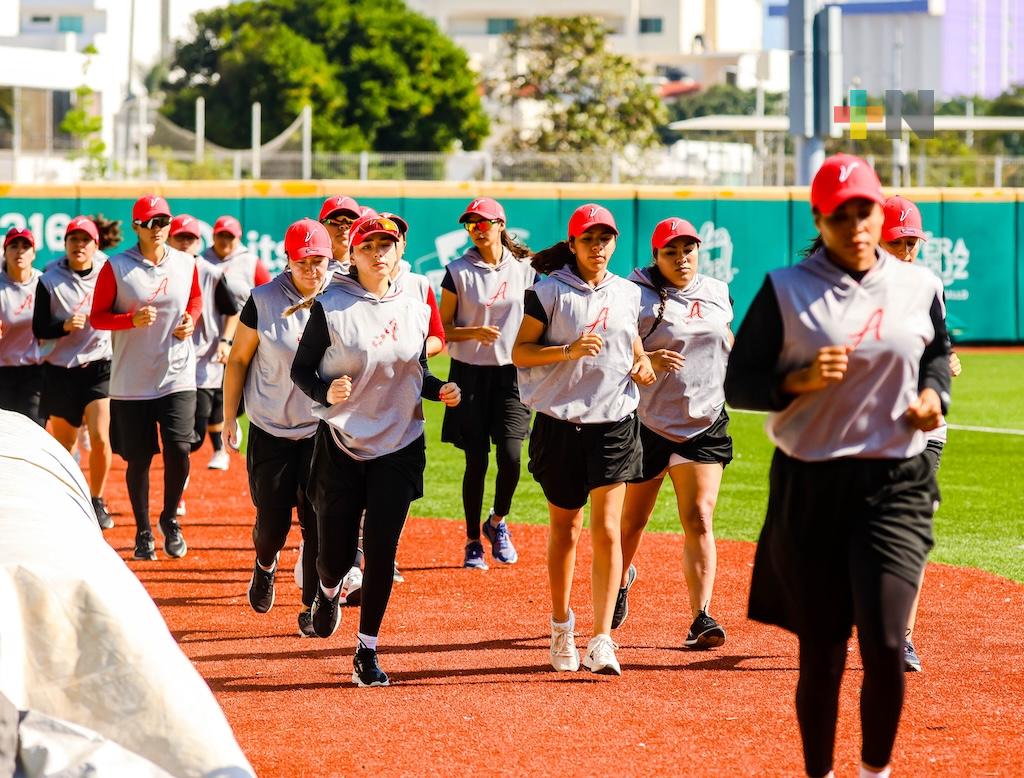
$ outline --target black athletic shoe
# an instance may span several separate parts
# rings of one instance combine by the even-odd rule
[[[353,683],[360,687],[369,687],[390,686],[389,676],[379,667],[376,650],[360,647],[356,652],[354,659],[354,669],[352,677]]]
[[[92,497],[92,504],[97,521],[101,529],[110,529],[114,527],[114,522],[109,512],[106,507],[102,497]]]
[[[315,634],[312,622],[312,616],[309,608],[305,608],[298,613],[298,625],[299,635],[302,637],[314,637]]]
[[[340,591],[330,599],[319,586],[311,608],[311,620],[315,634],[322,638],[328,638],[336,631],[341,619],[341,612],[339,607]]]
[[[157,559],[155,548],[155,543],[152,532],[148,531],[136,532],[135,547],[133,553],[133,559],[153,561]]]
[[[690,627],[684,646],[690,648],[701,650],[722,646],[726,639],[726,633],[719,623],[704,611],[700,611]]]
[[[181,558],[185,556],[187,552],[187,545],[183,536],[180,525],[175,516],[168,519],[162,517],[158,523],[160,530],[164,537],[164,549],[168,556],[174,558]]]
[[[909,640],[904,640],[904,666],[905,672],[922,672],[922,666],[921,661],[913,645]]]
[[[253,573],[248,590],[248,599],[253,610],[259,613],[267,613],[272,607],[275,600],[275,589],[276,561],[274,571],[267,572],[261,569],[257,560],[254,565]]]
[[[611,625],[612,630],[619,627],[625,622],[628,615],[628,594],[637,577],[637,572],[635,566],[631,564],[628,569],[626,586],[619,588],[615,603]]]

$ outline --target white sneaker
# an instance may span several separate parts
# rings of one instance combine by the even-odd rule
[[[303,586],[303,549],[304,541],[300,539],[300,544],[298,549],[298,553],[294,568],[294,579],[297,586],[300,590]]]
[[[569,627],[561,627],[552,622],[552,633],[550,651],[550,660],[553,668],[557,671],[565,671],[574,672],[578,670],[580,665],[579,654],[575,644],[574,619],[570,610]]]
[[[583,661],[583,665],[592,672],[598,674],[608,674],[621,675],[621,668],[614,652],[619,647],[607,634],[597,634],[588,643],[586,655]]]
[[[208,469],[226,471],[229,469],[230,461],[228,453],[224,448],[215,452],[214,453],[208,463]]]
[[[356,605],[360,603],[361,599],[361,591],[363,579],[363,571],[357,566],[353,566],[342,580],[339,603],[343,605]]]

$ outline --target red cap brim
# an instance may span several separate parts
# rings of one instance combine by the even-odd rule
[[[819,210],[823,215],[828,216],[835,212],[845,202],[855,199],[865,199],[879,204],[880,206],[884,204],[885,199],[879,191],[870,188],[856,189],[851,188],[844,190],[825,203],[819,204]]]
[[[927,241],[927,235],[923,230],[913,227],[896,226],[882,231],[882,240],[889,242],[907,237],[913,237]]]
[[[575,234],[570,237],[578,237],[590,229],[596,226],[603,226],[609,228],[617,237],[620,233],[615,225],[599,219],[593,221],[587,222],[580,226]]]

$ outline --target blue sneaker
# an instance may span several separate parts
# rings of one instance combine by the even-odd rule
[[[482,544],[479,540],[470,540],[465,547],[465,554],[463,568],[475,569],[484,571],[489,569],[485,561],[484,552]]]
[[[504,564],[515,564],[518,560],[518,554],[512,542],[507,523],[504,519],[496,527],[491,523],[490,517],[494,515],[493,509],[482,527],[483,534],[491,543],[492,556],[498,561]]]

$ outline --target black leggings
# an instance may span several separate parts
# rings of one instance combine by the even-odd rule
[[[910,608],[916,592],[914,585],[895,575],[882,573],[875,586],[862,597],[855,597],[854,614],[863,669],[860,705],[862,732],[862,762],[874,768],[884,768],[890,761],[904,699],[903,641]],[[803,745],[806,771],[809,776],[825,776],[832,769],[840,687],[847,656],[847,640],[833,641],[811,635],[801,635],[799,645],[800,671],[796,694],[796,707]]]
[[[489,449],[480,449],[475,451],[465,450],[466,466],[463,479],[462,492],[467,535],[470,540],[479,540],[481,533],[481,518],[485,487],[486,476],[489,466]],[[495,485],[494,513],[499,516],[509,515],[514,494],[520,478],[520,465],[523,440],[519,438],[503,438],[496,446],[497,471]]]
[[[161,521],[175,519],[177,507],[181,499],[190,469],[189,455],[190,447],[189,443],[164,441],[162,452],[164,467],[164,503],[160,517]],[[149,503],[150,469],[153,456],[127,459],[126,482],[136,524],[137,531],[151,531]]]
[[[378,635],[392,589],[395,559],[399,540],[412,501],[422,496],[425,461],[425,442],[422,436],[404,448],[374,459],[357,461],[338,447],[325,423],[321,422],[317,432],[312,460],[310,494],[317,516],[319,543],[317,569],[321,583],[326,588],[336,587],[355,562],[362,514],[366,513],[363,528],[363,550],[365,562],[359,628],[359,632],[372,636]]]

